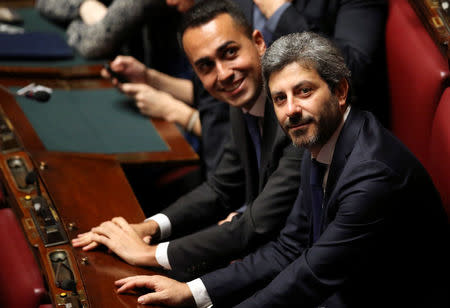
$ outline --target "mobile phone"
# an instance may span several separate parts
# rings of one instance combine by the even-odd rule
[[[104,67],[108,72],[111,76],[111,78],[115,78],[117,79],[119,83],[127,83],[128,81],[128,79],[124,76],[123,75],[112,70],[109,64],[105,62]]]

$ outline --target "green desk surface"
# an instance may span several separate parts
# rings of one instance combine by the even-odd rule
[[[24,19],[24,27],[26,32],[53,32],[58,33],[66,39],[65,30],[42,17],[36,9],[32,8],[15,9],[15,11]],[[97,64],[105,62],[105,60],[86,60],[74,51],[74,56],[72,59],[41,61],[30,60],[10,61],[12,60],[4,61],[6,60],[0,61],[0,66],[9,66],[46,67],[58,67],[79,66]]]
[[[106,154],[167,151],[168,147],[161,138],[149,119],[141,114],[136,110],[132,101],[115,89],[98,89],[94,90],[54,90],[51,99],[46,103],[41,103],[25,97],[17,97],[16,99],[36,132],[45,146],[50,151],[92,153],[102,153]]]

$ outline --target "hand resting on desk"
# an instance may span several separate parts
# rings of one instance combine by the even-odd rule
[[[147,288],[155,291],[154,292],[148,293],[139,297],[137,301],[141,304],[153,304],[174,307],[195,307],[195,302],[189,287],[186,283],[182,283],[166,277],[157,275],[149,276],[142,276],[133,276],[118,280],[114,283],[120,288],[116,291],[121,294],[132,290],[135,288]]]
[[[148,245],[152,236],[158,232],[155,227],[156,223],[150,221],[137,224],[129,224],[123,217],[117,217],[105,222],[96,227],[92,228],[90,232],[80,234],[72,240],[73,247],[81,247],[86,251],[96,248],[99,244],[103,244],[129,264],[140,266],[158,266],[155,256],[156,246],[152,245]]]

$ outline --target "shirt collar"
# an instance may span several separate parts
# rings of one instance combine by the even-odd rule
[[[343,118],[341,122],[336,130],[331,137],[327,142],[321,149],[318,154],[316,158],[317,161],[324,164],[330,165],[333,157],[334,151],[338,137],[347,118],[351,108],[349,105],[344,113]]]

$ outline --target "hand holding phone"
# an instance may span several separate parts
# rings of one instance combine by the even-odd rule
[[[115,78],[117,79],[119,83],[127,83],[128,81],[128,79],[124,76],[123,75],[112,70],[109,64],[105,62],[104,67],[108,72],[110,74],[111,78]]]

